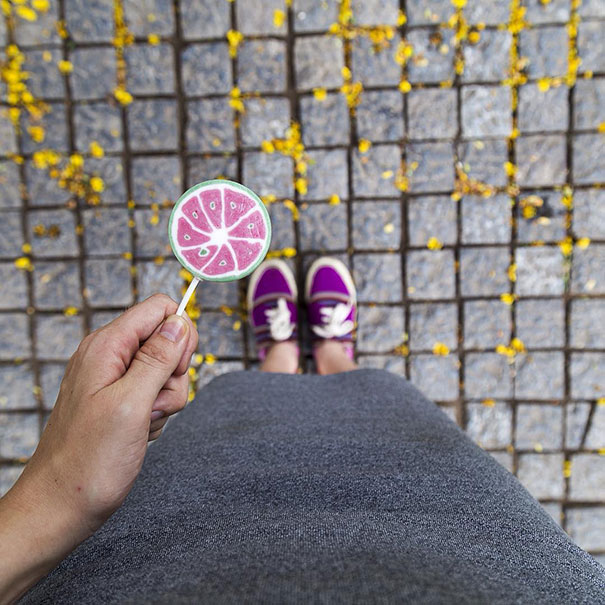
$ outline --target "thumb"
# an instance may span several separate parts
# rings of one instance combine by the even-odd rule
[[[177,368],[187,346],[189,325],[185,319],[176,315],[171,315],[164,322],[159,331],[153,333],[138,350],[131,362],[128,371],[120,380],[124,389],[130,393],[137,393],[137,398],[149,402],[150,408],[166,382]]]

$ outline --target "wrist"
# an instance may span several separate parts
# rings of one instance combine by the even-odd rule
[[[66,502],[58,489],[49,489],[48,481],[37,479],[35,469],[26,468],[22,476],[4,498],[0,499],[0,596],[0,603],[10,602],[23,594],[39,580],[50,572],[81,542],[91,534],[91,530],[70,504]]]

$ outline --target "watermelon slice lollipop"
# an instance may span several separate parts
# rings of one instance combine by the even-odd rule
[[[241,184],[225,180],[209,180],[193,186],[180,197],[173,208],[169,223],[169,238],[172,249],[179,262],[194,276],[176,314],[181,315],[200,280],[219,281],[235,281],[251,273],[265,257],[269,247],[271,235],[271,226],[269,216],[264,204],[256,194]]]

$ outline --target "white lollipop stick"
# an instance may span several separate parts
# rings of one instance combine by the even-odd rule
[[[183,313],[200,280],[195,276],[190,283],[188,288],[184,295],[182,300],[177,310],[176,315],[181,316]]]

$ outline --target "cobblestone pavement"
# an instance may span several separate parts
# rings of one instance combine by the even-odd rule
[[[300,278],[316,254],[328,252],[353,266],[360,300],[357,352],[360,364],[406,375],[517,477],[579,544],[605,561],[605,52],[605,4],[600,0],[353,0],[293,0],[154,0],[28,0],[5,4],[0,36],[4,47],[0,121],[0,281],[0,493],[10,487],[34,449],[55,397],[66,362],[83,335],[156,290],[179,298],[187,279],[170,253],[166,229],[171,204],[188,185],[221,175],[241,181],[265,197],[274,224],[273,255],[286,257]],[[199,386],[221,372],[257,365],[242,306],[244,284],[203,284],[189,312],[199,316],[200,347],[191,381]]]

